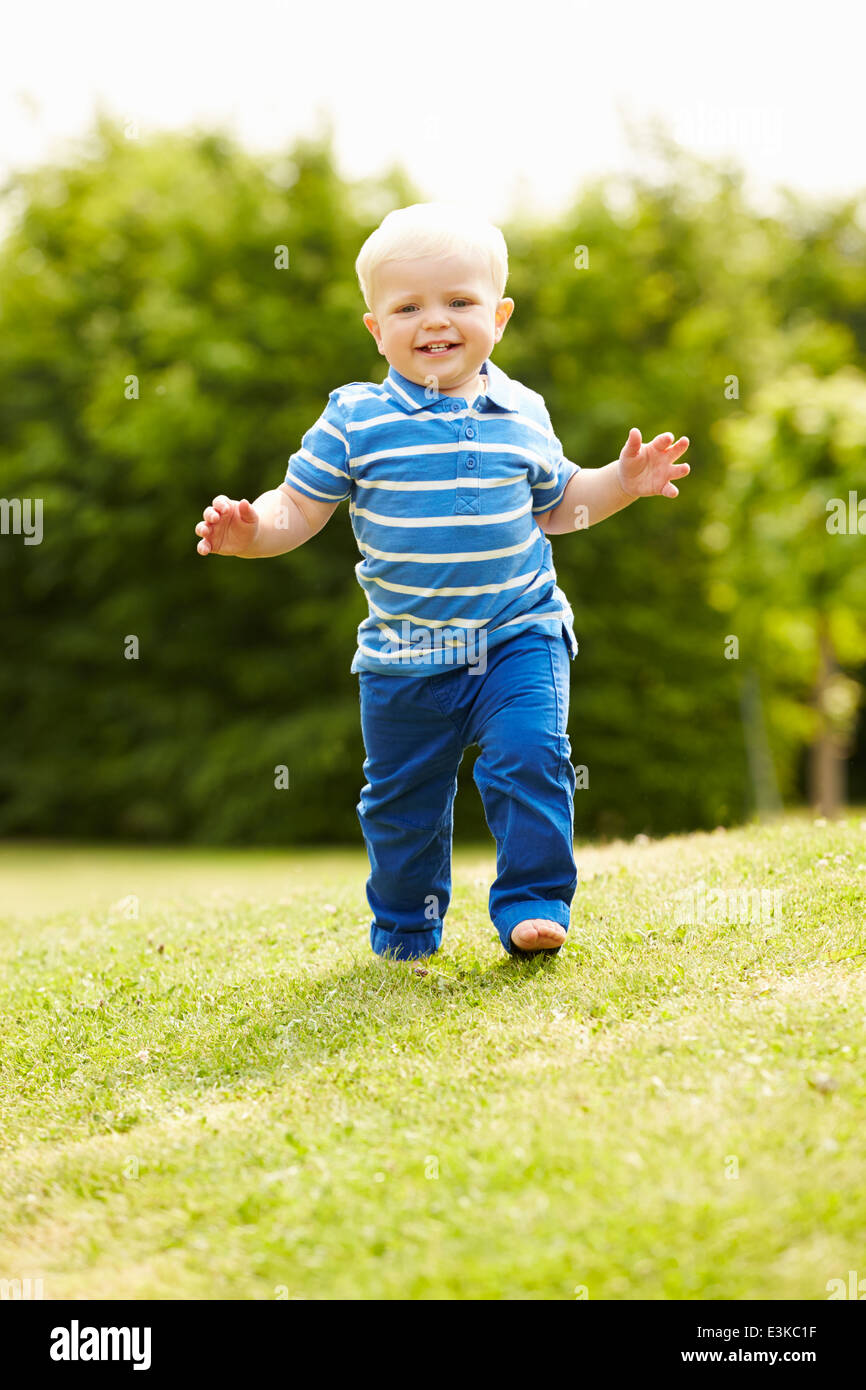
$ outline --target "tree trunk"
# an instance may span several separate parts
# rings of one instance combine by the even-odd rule
[[[816,736],[810,748],[809,787],[810,801],[813,808],[819,815],[829,818],[835,817],[843,805],[845,798],[845,750],[841,745],[827,708],[826,699],[827,692],[838,670],[826,615],[821,614],[818,620],[818,643],[819,657],[813,700],[818,722]]]
[[[759,678],[755,668],[748,668],[740,687],[741,717],[755,809],[761,820],[778,815],[783,809],[767,734]]]

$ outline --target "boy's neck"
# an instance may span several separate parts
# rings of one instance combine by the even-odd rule
[[[466,383],[461,383],[451,389],[440,389],[439,395],[450,396],[465,399],[471,404],[479,394],[487,393],[487,379],[486,374],[476,373],[471,386],[467,389]]]

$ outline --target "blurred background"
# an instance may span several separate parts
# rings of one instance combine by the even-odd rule
[[[821,40],[792,11],[733,4],[711,24],[686,5],[570,6],[499,7],[484,25],[456,5],[413,14],[393,4],[318,13],[262,0],[230,14],[214,6],[32,7],[11,22],[2,64],[0,240],[0,836],[261,845],[361,842],[355,807],[363,780],[357,679],[349,670],[364,606],[347,506],[305,548],[260,563],[199,558],[193,528],[215,492],[252,498],[283,480],[287,460],[337,384],[386,373],[366,328],[353,263],[362,242],[390,208],[435,197],[465,198],[501,226],[508,240],[514,315],[494,360],[544,396],[567,456],[587,467],[615,459],[631,427],[689,435],[692,472],[675,503],[652,499],[589,531],[552,539],[557,574],[573,608],[580,652],[572,667],[571,754],[589,780],[575,797],[576,835],[606,837],[708,828],[807,803],[826,816],[866,796],[866,469],[866,192],[859,45],[843,6],[822,6]],[[487,836],[468,751],[462,766],[455,835]],[[26,544],[27,501],[41,504],[40,542]]]

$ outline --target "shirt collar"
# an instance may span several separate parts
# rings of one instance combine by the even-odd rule
[[[388,393],[409,413],[430,407],[435,402],[453,399],[438,392],[428,395],[426,387],[410,380],[392,366],[382,384]],[[516,409],[514,386],[510,378],[489,359],[485,359],[478,371],[487,375],[488,385],[486,397],[507,411]]]

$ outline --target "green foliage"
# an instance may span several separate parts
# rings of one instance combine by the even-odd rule
[[[709,524],[710,540],[718,555],[717,602],[731,613],[731,626],[741,635],[741,659],[758,672],[771,695],[768,704],[777,764],[790,770],[798,747],[817,734],[817,712],[809,709],[818,668],[820,635],[825,630],[835,657],[842,663],[825,696],[826,713],[843,743],[851,739],[862,688],[843,668],[856,672],[866,660],[866,507],[859,513],[857,490],[863,479],[863,442],[866,437],[866,375],[849,365],[819,377],[809,365],[798,363],[759,390],[747,409],[716,428],[728,467],[717,520]]]
[[[280,158],[253,158],[219,135],[163,135],[139,142],[101,120],[79,161],[35,170],[6,189],[11,223],[0,256],[0,493],[44,499],[42,544],[0,536],[4,658],[0,672],[0,712],[16,734],[0,748],[0,833],[190,839],[216,843],[357,840],[356,803],[363,779],[357,679],[348,672],[365,601],[353,575],[358,556],[345,508],[302,550],[268,562],[202,560],[192,529],[215,492],[251,497],[283,480],[287,459],[337,383],[382,377],[387,368],[366,331],[352,263],[363,239],[388,209],[419,197],[398,169],[378,182],[349,186],[337,174],[328,140],[302,141]],[[677,502],[645,501],[591,531],[552,539],[559,578],[574,607],[580,654],[572,669],[573,761],[589,767],[589,787],[576,797],[577,832],[631,833],[731,823],[751,810],[736,674],[723,654],[731,616],[721,604],[712,528],[728,478],[717,426],[799,355],[821,374],[838,370],[866,336],[863,230],[853,203],[824,218],[792,203],[783,221],[749,211],[737,176],[672,160],[665,186],[631,185],[627,208],[599,181],[554,225],[507,225],[516,312],[495,359],[545,397],[567,454],[588,467],[616,458],[630,425],[689,434],[692,471]],[[486,833],[466,756],[456,822],[459,835]],[[779,747],[793,791],[802,732]],[[725,397],[729,375],[738,376],[744,400]],[[274,789],[275,768],[289,768],[289,791]],[[575,269],[575,245],[588,246],[588,268]],[[127,637],[138,637],[138,659],[125,659]],[[278,247],[288,248],[289,269],[275,268]]]

